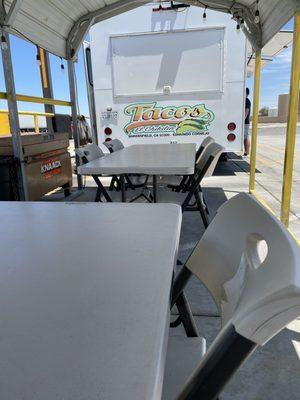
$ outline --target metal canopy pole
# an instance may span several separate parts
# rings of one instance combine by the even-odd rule
[[[289,100],[288,118],[286,139],[285,156],[284,165],[282,194],[281,211],[281,220],[287,228],[289,224],[289,218],[291,198],[293,169],[295,145],[298,115],[299,92],[300,72],[300,10],[295,14],[294,21],[293,50],[292,57]]]
[[[13,149],[14,155],[18,162],[17,173],[19,200],[28,200],[26,176],[25,178],[24,160],[20,130],[18,113],[18,109],[16,97],[14,79],[12,61],[11,56],[9,34],[3,30],[3,34],[6,40],[7,45],[6,49],[1,48],[2,55],[2,59],[5,82],[7,95],[7,99],[9,114],[10,130],[12,138]]]
[[[42,84],[43,96],[45,98],[53,98],[53,90],[52,85],[51,72],[48,52],[41,48],[38,48],[41,63],[40,68],[41,80]],[[53,120],[52,118],[46,117],[47,128],[49,133],[54,133]],[[45,103],[44,108],[46,113],[50,113],[55,114],[55,109],[54,105],[46,104]]]
[[[72,123],[74,140],[75,148],[76,150],[80,145],[79,134],[77,116],[77,108],[76,93],[75,72],[74,67],[74,63],[72,60],[68,60],[68,69],[69,81],[70,93],[72,116]],[[77,173],[77,178],[78,188],[80,191],[83,187],[82,182],[82,176]],[[80,166],[80,161],[78,156],[76,155],[75,154],[76,163],[76,167]]]
[[[261,61],[261,50],[257,50],[255,57],[255,64],[254,83],[253,106],[252,124],[251,141],[250,167],[250,173],[249,190],[250,194],[253,190],[254,192],[255,184],[256,157],[257,149],[257,144],[258,124],[259,102],[260,83]]]
[[[87,92],[89,108],[90,119],[90,123],[92,134],[92,142],[98,145],[97,124],[95,106],[93,79],[91,61],[91,56],[90,49],[86,43],[83,43],[82,46],[83,56],[85,69],[85,73]]]

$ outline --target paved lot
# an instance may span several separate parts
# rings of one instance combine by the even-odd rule
[[[273,211],[280,218],[281,193],[282,189],[285,142],[286,126],[283,124],[266,124],[259,127],[258,138],[255,191],[259,196]],[[228,174],[222,177],[222,172],[213,178],[208,183],[209,186],[215,185],[220,186],[224,189],[227,197],[229,197],[237,191],[248,191],[249,175],[249,166],[250,158],[237,156],[236,154],[230,154],[230,159],[226,168]],[[299,200],[300,196],[300,126],[298,126],[296,145],[294,169],[290,221],[290,230],[300,241],[300,204]]]
[[[256,174],[257,189],[273,209],[276,215],[280,216],[280,209],[281,193],[283,178],[286,126],[272,126],[268,125],[263,127],[259,131],[259,135],[257,161],[257,167],[260,172]],[[296,142],[296,146],[293,179],[292,196],[290,219],[290,228],[297,238],[300,239],[300,204],[299,200],[300,196],[300,127],[298,127]]]

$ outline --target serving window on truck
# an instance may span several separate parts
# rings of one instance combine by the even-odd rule
[[[113,81],[113,97],[151,96],[165,94],[214,93],[223,93],[224,47],[224,41],[225,27],[211,27],[200,29],[180,30],[123,35],[110,35]]]

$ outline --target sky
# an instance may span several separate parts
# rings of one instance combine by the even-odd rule
[[[39,68],[36,62],[37,47],[32,44],[15,36],[10,35],[11,50],[13,63],[16,93],[34,96],[42,96],[42,89]],[[65,68],[63,72],[60,66],[62,60],[58,57],[50,54],[50,60],[54,99],[70,100],[69,90],[67,62],[63,60]],[[82,49],[80,49],[78,61],[75,65],[76,72],[80,113],[87,115],[89,114],[83,58]],[[19,110],[26,111],[44,111],[43,105],[31,103],[19,102]],[[1,53],[0,51],[0,91],[5,91],[5,87],[2,64]],[[70,108],[56,106],[55,108],[57,113],[70,113]],[[7,109],[6,101],[0,100],[0,109]]]
[[[42,96],[39,68],[36,62],[36,47],[30,43],[11,35],[11,47],[14,71],[16,91],[17,93],[35,96]],[[282,93],[288,93],[289,89],[289,84],[291,60],[291,46],[279,55],[262,70],[261,79],[260,102],[260,108],[264,106],[273,108],[277,106],[278,95]],[[63,61],[65,65],[64,73],[60,68],[61,60],[57,56],[50,55],[51,70],[52,76],[54,96],[55,99],[69,100],[69,94],[68,77],[66,61]],[[82,50],[80,50],[75,69],[76,71],[80,114],[89,115]],[[19,110],[43,111],[43,105],[31,103],[23,103],[19,102]],[[0,91],[5,91],[1,54],[0,51]],[[71,109],[56,106],[56,113],[69,113]],[[253,76],[247,80],[247,85],[253,94]],[[283,27],[289,30],[293,30],[293,21],[291,21]],[[6,101],[0,100],[0,109],[7,109]]]

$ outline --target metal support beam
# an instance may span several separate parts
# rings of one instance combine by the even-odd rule
[[[75,36],[73,36],[69,47],[68,45],[69,50],[70,48],[70,58],[75,59],[77,55],[79,49],[89,30],[94,23],[94,17],[92,17],[88,19],[81,22],[82,23],[76,26],[77,28]]]
[[[293,169],[295,145],[298,115],[299,92],[300,72],[300,10],[295,14],[294,23],[293,50],[292,57],[289,100],[288,122],[287,127],[285,155],[283,178],[282,199],[281,206],[281,220],[288,228],[289,222],[289,218],[291,198]]]
[[[51,72],[48,52],[41,48],[39,48],[40,62],[41,60],[40,70],[42,86],[43,96],[45,98],[49,98],[53,99],[53,90],[52,85]],[[50,134],[54,132],[53,122],[54,122],[52,118],[47,117],[46,120],[47,125],[47,129]],[[46,113],[55,114],[55,109],[54,105],[46,104],[45,103],[44,108]]]
[[[12,62],[10,48],[9,33],[3,32],[5,38],[7,43],[7,49],[1,49],[2,55],[3,70],[4,74],[6,88],[7,94],[7,100],[9,113],[10,131],[12,136],[12,140],[14,155],[18,163],[17,174],[18,184],[19,200],[27,200],[27,185],[25,176],[24,165],[24,159],[19,124],[18,109],[16,97],[14,79]]]
[[[85,73],[87,92],[89,108],[90,119],[90,123],[92,134],[92,139],[93,143],[98,144],[97,125],[95,106],[94,88],[93,83],[93,78],[91,62],[91,54],[89,46],[85,41],[82,46],[84,63],[85,69]]]
[[[72,115],[72,123],[73,133],[75,148],[76,150],[80,145],[79,134],[77,116],[77,97],[76,93],[75,70],[74,63],[72,60],[68,60],[68,71],[69,79],[70,95],[72,106],[71,105]],[[78,189],[81,190],[83,186],[82,183],[82,176],[78,174],[77,175]],[[76,167],[80,166],[80,161],[77,155],[76,156]]]
[[[255,186],[255,181],[256,159],[257,145],[258,123],[259,104],[260,84],[261,62],[261,50],[256,52],[255,61],[254,84],[253,105],[252,126],[251,143],[250,166],[250,177],[249,188],[250,194],[254,190]]]
[[[8,13],[6,17],[5,18],[4,24],[7,26],[12,26],[17,16],[17,14],[23,2],[23,0],[14,0],[11,5]]]

